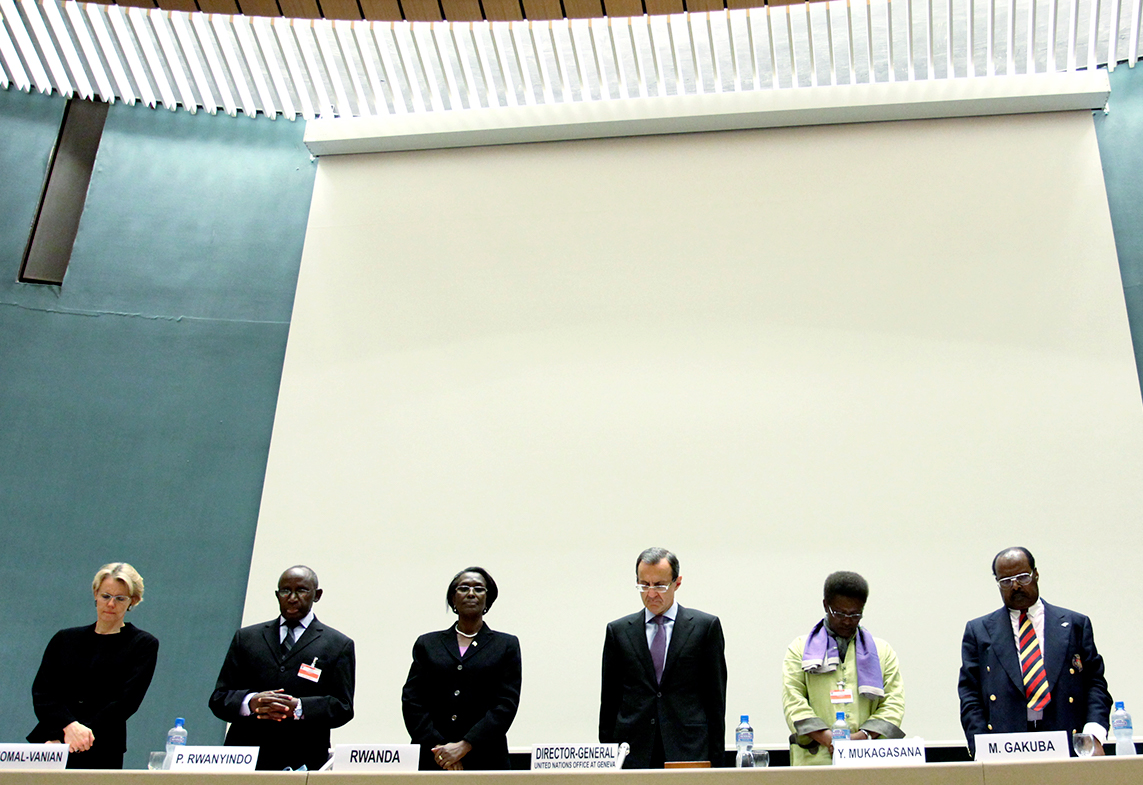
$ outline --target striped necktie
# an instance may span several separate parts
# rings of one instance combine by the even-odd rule
[[[1033,624],[1025,611],[1021,611],[1019,618],[1019,636],[1018,651],[1022,670],[1028,709],[1041,712],[1050,702],[1051,696],[1044,668],[1041,648]]]

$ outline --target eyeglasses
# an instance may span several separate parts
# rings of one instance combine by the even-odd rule
[[[1033,573],[1027,572],[1004,578],[997,578],[996,581],[1001,588],[1006,589],[1012,588],[1016,585],[1023,586],[1029,585],[1033,579]]]
[[[103,602],[121,604],[129,602],[131,598],[129,596],[117,595],[112,595],[105,593],[100,593],[99,597]]]
[[[458,585],[455,590],[457,594],[466,594],[471,593],[477,596],[481,596],[487,593],[487,587],[478,585]]]
[[[313,589],[305,588],[292,589],[284,588],[280,588],[275,592],[278,597],[283,599],[287,599],[292,596],[296,596],[300,600],[304,601],[306,599],[313,593]]]
[[[649,591],[654,591],[658,593],[664,593],[671,588],[671,584],[656,584],[654,585],[641,583],[637,583],[636,586],[637,590],[641,593],[645,593]]]
[[[838,619],[851,620],[860,620],[863,616],[863,612],[853,613],[844,613],[836,611],[832,607],[827,606],[828,613]]]

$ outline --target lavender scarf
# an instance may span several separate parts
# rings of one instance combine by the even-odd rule
[[[852,644],[856,652],[856,660],[858,680],[858,694],[871,699],[884,698],[884,686],[879,657],[873,638],[864,628],[859,627]],[[836,671],[840,660],[836,642],[825,629],[824,618],[813,627],[805,643],[802,660],[802,667],[805,672],[814,673],[827,673]]]

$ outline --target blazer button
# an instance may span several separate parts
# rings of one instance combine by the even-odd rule
[[[460,692],[459,690],[455,690],[454,692],[454,696],[459,696]]]
[[[451,720],[454,721],[458,720],[457,719],[457,714],[456,716],[455,714],[451,716]]]
[[[990,666],[986,666],[986,672],[990,672],[991,669]]]
[[[1068,700],[1069,704],[1074,703],[1074,697],[1070,696],[1069,696]]]
[[[996,701],[996,699],[997,699],[995,694],[993,694],[989,696],[991,701]]]
[[[656,724],[656,720],[657,719],[653,718],[650,720],[650,724],[654,725]]]
[[[1075,672],[1074,668],[1069,668],[1069,674],[1074,675],[1075,673]]]
[[[662,697],[662,693],[661,692],[657,692],[656,695],[657,698],[661,698]]]
[[[458,671],[463,670],[463,665],[458,663],[457,668]]]
[[[280,672],[285,672],[286,668],[284,666],[280,666]]]
[[[988,723],[987,728],[990,732],[993,728],[994,727],[990,724],[989,725]]]

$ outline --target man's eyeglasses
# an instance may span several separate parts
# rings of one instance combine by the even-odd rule
[[[113,602],[117,604],[121,604],[129,602],[131,598],[129,596],[117,595],[112,595],[105,593],[100,593],[99,597],[103,602],[108,603]]]
[[[641,583],[637,583],[636,586],[637,590],[641,593],[645,593],[649,591],[654,591],[658,593],[663,593],[667,591],[671,588],[671,584],[656,584],[654,585]]]
[[[487,587],[478,585],[474,586],[470,585],[458,585],[455,590],[457,594],[466,594],[470,593],[481,596],[487,593]]]
[[[859,620],[863,618],[863,612],[853,613],[844,613],[834,610],[831,606],[826,606],[830,615],[838,619],[849,620]]]
[[[292,589],[284,588],[279,588],[276,592],[277,596],[283,599],[288,599],[291,595],[295,596],[300,600],[305,600],[313,593],[313,589],[305,588]]]
[[[1010,589],[1017,585],[1022,586],[1027,586],[1033,581],[1033,573],[1027,572],[1004,578],[997,578],[996,581],[1002,589]]]

